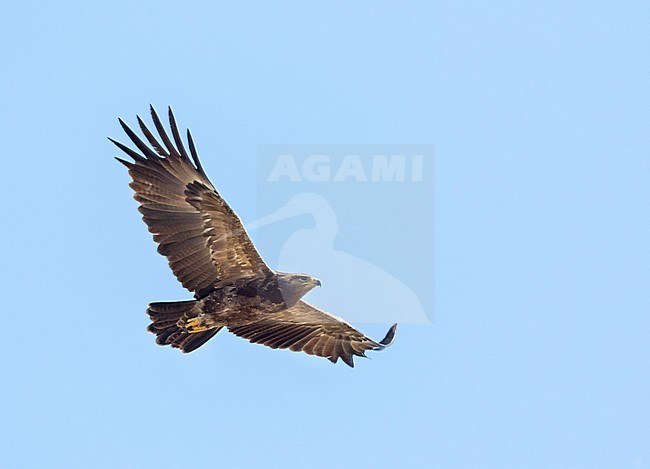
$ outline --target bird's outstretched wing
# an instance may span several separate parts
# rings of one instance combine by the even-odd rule
[[[155,241],[159,243],[158,252],[167,257],[172,271],[185,288],[201,297],[210,292],[216,283],[244,277],[268,276],[271,271],[261,258],[247,234],[240,219],[217,192],[202,168],[189,129],[187,133],[190,155],[186,151],[170,107],[169,112],[170,125],[174,144],[169,138],[155,110],[151,107],[152,120],[163,143],[162,146],[138,116],[137,119],[141,130],[151,146],[146,145],[120,118],[119,123],[141,154],[114,140],[109,139],[135,161],[131,162],[116,158],[127,167],[133,180],[130,185],[135,192],[134,197],[140,204],[139,210]]]
[[[277,313],[269,313],[267,317],[259,321],[247,325],[229,328],[231,332],[254,343],[259,343],[274,348],[288,348],[293,351],[302,351],[309,354],[327,358],[335,364],[340,357],[350,367],[354,367],[353,356],[365,356],[365,352],[369,350],[381,350],[391,345],[395,337],[397,324],[393,324],[382,341],[376,342],[367,337],[340,318],[329,314],[303,301],[299,301],[294,307]]]

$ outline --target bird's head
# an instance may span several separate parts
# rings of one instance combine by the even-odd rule
[[[288,307],[292,307],[307,293],[316,286],[320,286],[321,284],[320,280],[309,275],[305,274],[277,273],[278,285],[284,300]]]

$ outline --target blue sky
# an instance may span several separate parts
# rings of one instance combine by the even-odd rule
[[[360,467],[650,467],[650,318],[649,314],[650,88],[650,9],[645,2],[228,2],[139,2],[4,2],[0,20],[2,165],[3,357],[0,361],[0,466],[133,467],[265,465],[279,467],[354,465]],[[115,118],[146,114],[148,104],[174,106],[181,125],[191,127],[209,175],[246,222],[258,218],[257,151],[258,144],[434,144],[436,149],[435,206],[435,283],[429,290],[435,307],[433,324],[403,324],[393,347],[349,368],[312,357],[267,349],[223,333],[189,356],[156,346],[145,330],[147,302],[188,298],[171,274],[135,210],[125,171],[112,158],[117,153],[105,136],[123,137]],[[368,237],[366,249],[379,259],[386,247],[383,239]],[[379,339],[387,325],[361,324],[362,331]],[[417,218],[419,208],[403,206]]]

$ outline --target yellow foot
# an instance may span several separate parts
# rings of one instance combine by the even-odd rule
[[[205,331],[211,328],[205,326],[207,325],[202,324],[201,318],[191,318],[186,320],[182,326],[182,328],[191,333],[195,333]]]

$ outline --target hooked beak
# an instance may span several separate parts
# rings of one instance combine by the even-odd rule
[[[314,284],[317,286],[321,286],[321,281],[318,279],[314,279]]]

